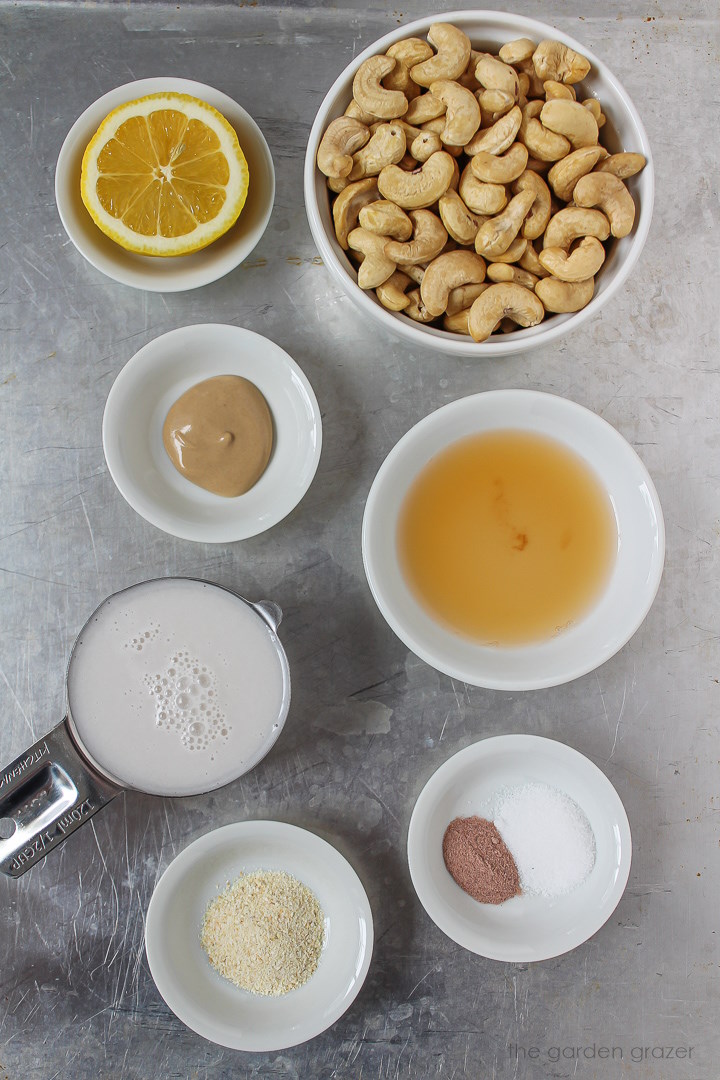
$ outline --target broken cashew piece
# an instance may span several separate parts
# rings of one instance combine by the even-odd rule
[[[572,196],[573,190],[579,178],[592,170],[607,151],[603,147],[597,146],[588,146],[574,151],[553,165],[548,174],[548,181],[557,197],[568,202]]]
[[[466,70],[471,51],[471,42],[463,31],[449,23],[433,23],[427,34],[428,41],[438,50],[435,55],[411,68],[411,77],[419,86],[428,87],[437,79],[458,79]]]
[[[610,172],[596,172],[584,175],[576,184],[573,193],[573,199],[578,207],[600,207],[609,220],[611,233],[614,237],[621,238],[629,234],[633,226],[635,215],[635,203],[623,181]]]
[[[451,237],[458,243],[464,245],[472,245],[478,230],[484,220],[484,216],[478,217],[470,211],[459,194],[450,188],[440,199],[438,203],[438,210],[444,226]]]
[[[465,153],[471,156],[480,152],[488,152],[496,155],[505,152],[514,142],[520,128],[523,117],[522,111],[518,106],[514,106],[508,113],[500,118],[489,128],[479,131],[465,147]]]
[[[559,211],[551,217],[543,237],[543,248],[554,247],[559,247],[567,251],[572,243],[577,239],[587,236],[593,236],[602,242],[610,237],[610,224],[608,219],[602,211],[576,206],[568,206]]]
[[[349,175],[353,167],[353,154],[367,143],[370,138],[370,131],[366,124],[347,116],[341,116],[332,121],[325,132],[319,145],[317,155],[317,165],[321,172],[329,178],[343,178]]]
[[[501,184],[508,184],[518,179],[526,168],[528,157],[527,148],[521,143],[516,142],[503,154],[491,154],[486,151],[482,151],[473,156],[470,163],[472,171],[476,178],[483,182]]]
[[[401,91],[384,89],[381,81],[396,67],[396,61],[391,57],[380,55],[369,58],[360,65],[353,79],[353,96],[361,109],[381,119],[390,120],[404,115],[408,108],[408,100]]]
[[[413,231],[413,225],[411,220],[403,210],[395,204],[387,200],[379,200],[362,207],[359,213],[359,224],[365,230],[387,238],[391,238],[401,241],[409,240]]]
[[[405,154],[406,146],[405,132],[397,123],[383,123],[378,126],[368,142],[353,155],[353,167],[347,179],[353,181],[378,174],[387,165],[399,162]]]
[[[486,272],[486,262],[478,255],[468,250],[457,250],[437,256],[428,266],[420,287],[422,301],[429,312],[436,317],[446,312],[450,291],[463,285],[483,283]]]
[[[486,340],[503,318],[509,317],[517,324],[524,327],[537,325],[544,317],[545,309],[535,293],[513,282],[507,282],[492,285],[475,300],[470,310],[468,329],[474,340],[478,342]]]
[[[576,282],[565,282],[553,277],[546,277],[537,282],[535,291],[546,311],[554,313],[571,313],[582,309],[590,302],[594,293],[594,278]]]
[[[406,274],[401,271],[395,271],[387,280],[376,288],[376,294],[382,305],[387,309],[393,311],[401,311],[409,305],[410,301],[406,293],[407,288],[412,284],[412,279]]]
[[[597,238],[586,235],[570,255],[562,248],[547,247],[539,255],[539,260],[541,264],[551,275],[560,280],[568,282],[579,282],[594,277],[601,267],[605,259],[605,250],[602,244]]]
[[[549,188],[540,174],[528,169],[516,180],[512,187],[514,195],[526,190],[534,192],[535,198],[526,216],[522,226],[522,236],[529,240],[533,240],[539,237],[545,230],[550,219],[552,208],[552,198]]]
[[[581,81],[590,71],[590,62],[581,54],[559,41],[546,39],[540,42],[532,57],[533,66],[538,77],[543,81],[552,80],[564,83],[573,84]]]
[[[469,142],[480,126],[481,118],[480,106],[473,93],[456,82],[446,79],[434,81],[430,87],[430,93],[445,105],[445,124],[440,136],[443,142],[452,146],[462,147]]]
[[[511,199],[504,211],[484,223],[479,230],[475,239],[475,249],[477,253],[492,259],[506,252],[519,233],[526,215],[535,200],[535,192],[531,190],[522,190]]]
[[[575,101],[559,99],[548,100],[543,106],[540,115],[540,120],[544,127],[568,139],[573,150],[583,147],[596,145],[598,141],[598,126],[595,118],[591,111]]]
[[[369,178],[349,185],[340,193],[334,203],[332,212],[336,236],[343,250],[348,250],[348,235],[357,225],[360,209],[365,205],[379,199],[378,190],[376,178]]]
[[[349,233],[348,240],[349,248],[365,256],[358,270],[358,285],[365,290],[376,288],[387,280],[396,270],[396,265],[385,253],[386,239],[362,228],[356,228]]]
[[[378,177],[378,188],[383,196],[405,209],[416,209],[430,206],[438,200],[450,187],[456,168],[454,160],[446,151],[437,151],[420,168],[409,174],[396,165],[390,165],[383,169]]]
[[[642,154],[636,153],[624,152],[611,155],[603,159],[595,167],[595,172],[608,172],[623,180],[633,176],[640,172],[646,166],[646,159]]]
[[[408,216],[413,228],[412,238],[404,242],[389,240],[385,246],[385,252],[388,257],[404,268],[409,265],[429,262],[441,253],[448,239],[448,235],[442,223],[434,213],[425,209],[410,212]]]

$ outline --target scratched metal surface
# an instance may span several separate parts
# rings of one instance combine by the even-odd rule
[[[399,11],[342,0],[334,5],[0,4],[0,489],[0,762],[8,761],[63,715],[63,669],[72,641],[88,614],[104,596],[143,577],[177,573],[204,576],[284,606],[282,636],[292,664],[295,696],[285,733],[269,757],[252,774],[210,797],[177,801],[123,796],[19,881],[0,880],[0,1077],[14,1080],[269,1077],[327,1078],[634,1077],[650,1080],[717,1076],[718,712],[718,479],[720,475],[717,100],[718,24],[715,3],[640,5],[550,2],[522,9],[572,32],[608,61],[638,103],[656,153],[658,192],[651,238],[629,286],[597,317],[552,351],[480,365],[408,350],[365,323],[318,263],[301,204],[301,166],[308,128],[324,91],[353,54],[399,22],[434,10],[428,0]],[[636,446],[657,483],[667,519],[668,549],[665,579],[645,625],[617,658],[571,685],[527,695],[501,694],[457,685],[408,654],[377,613],[364,581],[358,540],[364,500],[375,469],[398,437],[429,410],[469,392],[507,386],[537,388],[572,397],[605,416]],[[303,1047],[254,1058],[200,1040],[173,1017],[154,988],[143,952],[143,916],[155,882],[174,855],[201,833],[230,821],[262,816],[287,820],[320,832],[348,856],[366,884],[376,920],[377,943],[368,981],[353,1007],[331,1030]],[[514,966],[485,961],[458,949],[431,924],[414,897],[403,849],[413,801],[431,772],[453,752],[485,734],[530,731],[566,740],[605,769],[627,806],[636,846],[629,886],[613,918],[590,942],[554,962]],[[206,320],[233,322],[267,334],[292,353],[314,383],[324,416],[325,444],[317,479],[301,506],[271,533],[240,545],[202,546],[176,540],[145,524],[120,498],[104,466],[99,429],[104,399],[117,373],[139,346],[177,325]],[[270,228],[247,264],[216,284],[185,295],[146,295],[113,283],[86,265],[62,232],[53,201],[54,164],[63,136],[85,105],[118,83],[167,71],[214,84],[241,102],[262,125],[275,159],[279,191]],[[667,1047],[685,1048],[686,1057],[659,1058]]]

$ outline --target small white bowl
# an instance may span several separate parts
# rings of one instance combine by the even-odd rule
[[[315,834],[292,825],[275,821],[248,821],[229,825],[208,833],[187,847],[169,866],[155,888],[146,916],[145,943],[150,970],[160,994],[177,1017],[196,1033],[220,1045],[250,1052],[273,1052],[305,1042],[334,1024],[351,1005],[363,985],[371,960],[373,944],[373,920],[368,898],[357,874],[337,850]],[[325,916],[325,941],[317,971],[302,987],[280,997],[265,997],[241,990],[214,971],[200,944],[200,930],[206,907],[225,886],[243,873],[260,869],[286,871],[314,891]]]
[[[332,277],[364,314],[416,347],[427,347],[448,355],[481,358],[511,355],[548,345],[596,314],[623,285],[640,257],[650,226],[654,195],[653,162],[647,135],[636,109],[625,89],[601,60],[577,40],[547,24],[522,16],[499,11],[465,10],[433,15],[405,24],[374,42],[351,62],[337,78],[321,104],[310,133],[304,167],[305,208],[315,243]],[[546,38],[558,39],[585,55],[592,64],[592,70],[580,87],[583,96],[598,97],[608,121],[602,131],[602,142],[615,152],[622,150],[641,152],[648,160],[643,171],[627,183],[636,201],[637,213],[633,231],[625,238],[614,241],[596,280],[595,296],[585,308],[574,314],[549,316],[540,325],[493,337],[479,344],[466,337],[419,324],[400,313],[392,313],[381,305],[373,293],[357,287],[357,272],[336,240],[325,178],[316,167],[318,145],[330,121],[343,114],[352,97],[352,80],[359,66],[369,57],[386,52],[395,41],[412,36],[425,36],[430,26],[436,21],[450,22],[465,31],[475,47],[495,51],[505,42],[525,36],[537,42]]]
[[[627,816],[616,790],[604,774],[586,757],[561,742],[522,733],[484,739],[462,750],[442,764],[421,791],[412,814],[408,837],[408,861],[413,884],[426,913],[447,936],[468,950],[491,959],[520,963],[549,959],[573,949],[597,932],[611,915],[625,890],[631,863],[631,836]],[[480,904],[457,885],[444,865],[442,842],[446,828],[455,817],[491,816],[493,799],[502,788],[539,782],[563,791],[581,807],[590,822],[596,841],[596,862],[587,880],[572,892],[554,899],[522,894],[500,905]]]
[[[295,361],[273,341],[244,328],[221,324],[198,324],[179,328],[152,340],[135,354],[118,375],[108,395],[103,418],[103,447],[108,468],[117,488],[134,510],[156,527],[183,539],[207,543],[228,542],[250,538],[274,526],[295,508],[311,484],[319,461],[322,439],[320,411],[310,383]],[[162,442],[162,427],[170,406],[193,385],[205,379],[222,374],[240,375],[254,383],[266,398],[273,418],[274,442],[270,462],[257,483],[244,495],[234,498],[220,497],[188,481],[173,467]]]
[[[661,508],[652,480],[634,450],[610,424],[584,407],[555,395],[523,390],[499,390],[464,397],[425,417],[400,439],[378,470],[367,500],[362,529],[362,548],[366,575],[376,603],[391,628],[414,653],[440,671],[473,685],[511,691],[536,689],[566,683],[598,667],[617,652],[637,630],[652,605],[661,578],[664,556],[664,526]],[[396,539],[398,515],[408,489],[433,455],[465,436],[498,429],[534,431],[564,443],[591,467],[610,497],[618,527],[618,551],[612,575],[600,599],[588,613],[572,627],[549,640],[519,647],[487,647],[446,629],[425,610],[407,584],[399,559]]]
[[[117,87],[90,105],[74,123],[61,148],[56,167],[55,192],[59,216],[70,239],[80,253],[96,268],[117,282],[147,291],[178,292],[197,288],[219,279],[244,261],[262,237],[271,215],[275,190],[274,167],[268,146],[258,125],[240,105],[227,95],[203,83],[170,77],[142,79]],[[227,233],[204,249],[186,256],[156,257],[144,256],[127,251],[103,234],[90,217],[81,199],[80,186],[82,160],[85,148],[105,117],[115,108],[132,100],[158,92],[174,92],[188,94],[205,101],[223,114],[235,130],[248,163],[249,186],[247,199],[239,218]]]

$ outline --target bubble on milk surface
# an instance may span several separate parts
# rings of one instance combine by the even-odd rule
[[[227,738],[231,728],[217,700],[215,676],[211,670],[186,651],[178,651],[170,660],[164,672],[145,675],[144,682],[155,704],[155,721],[157,726],[176,735],[187,750],[206,750],[219,738]]]
[[[156,623],[150,622],[144,629],[137,633],[138,634],[124,643],[124,648],[135,651],[142,651],[144,646],[155,640],[159,636],[160,628]],[[120,629],[116,620],[115,625],[116,629]]]

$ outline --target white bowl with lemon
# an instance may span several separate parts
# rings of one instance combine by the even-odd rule
[[[239,265],[257,245],[271,216],[275,189],[274,170],[269,148],[257,124],[237,102],[210,86],[185,79],[153,78],[122,85],[97,100],[78,118],[65,139],[58,158],[55,182],[56,200],[61,221],[72,243],[91,264],[117,282],[150,291],[173,292],[193,289],[218,279]]]

